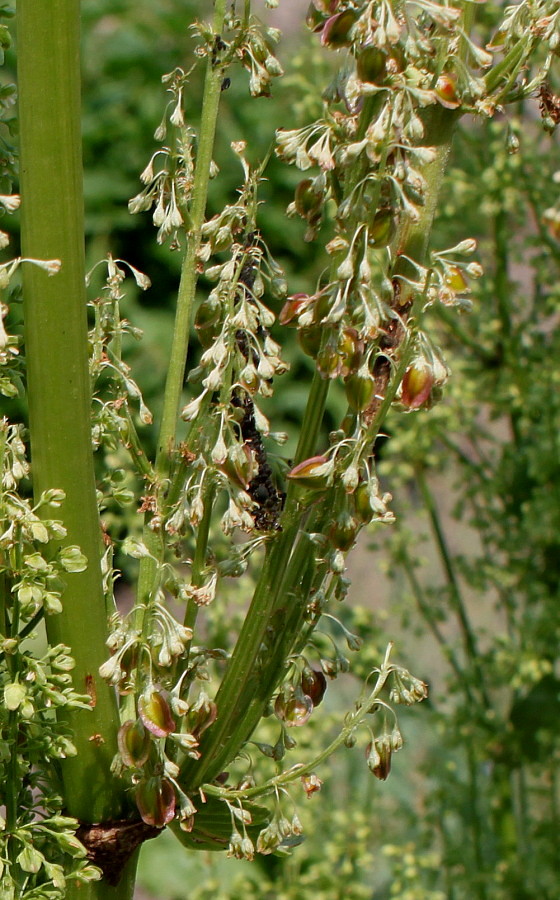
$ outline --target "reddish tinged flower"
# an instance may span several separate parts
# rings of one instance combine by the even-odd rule
[[[305,791],[308,799],[316,792],[320,791],[322,785],[322,781],[318,776],[313,773],[302,776],[301,779],[302,784]]]

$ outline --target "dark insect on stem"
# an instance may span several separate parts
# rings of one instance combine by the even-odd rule
[[[215,34],[214,41],[211,58],[212,66],[216,66],[219,62],[219,56],[223,51],[227,49],[227,45],[219,34]]]
[[[543,82],[540,87],[539,92],[539,105],[542,119],[549,117],[556,125],[560,124],[560,96],[552,93],[547,83]]]
[[[244,442],[253,453],[258,466],[258,471],[247,487],[247,492],[257,507],[251,511],[257,531],[277,531],[281,529],[278,520],[284,506],[284,495],[277,488],[272,477],[272,471],[268,462],[261,434],[256,425],[254,415],[254,403],[248,394],[237,391],[232,398],[233,405],[244,412],[240,424],[241,435]]]
[[[257,531],[280,531],[278,520],[283,508],[284,496],[275,485],[260,431],[256,426],[253,401],[248,393],[238,389],[233,393],[232,404],[244,412],[239,425],[243,441],[250,449],[258,466],[257,474],[251,480],[246,491],[257,506],[251,511]],[[258,260],[261,252],[258,247],[259,233],[251,230],[243,236],[242,242],[245,258],[238,279],[238,298],[251,295],[258,272]],[[235,336],[238,348],[245,361],[251,361],[256,368],[259,361],[257,352],[252,346],[245,330],[238,329]],[[266,337],[268,331],[260,324],[255,335],[261,339]]]
[[[231,84],[231,80],[229,77],[225,77],[227,78],[224,78],[221,84],[221,88],[220,88],[222,92],[228,90]]]

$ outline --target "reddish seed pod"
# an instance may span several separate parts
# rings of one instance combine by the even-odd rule
[[[136,790],[135,800],[142,819],[147,824],[159,828],[164,828],[175,816],[175,794],[172,784],[168,780],[157,777],[153,777],[140,782]]]
[[[314,706],[318,706],[322,702],[327,686],[327,679],[322,671],[306,667],[302,673],[301,686],[303,693],[311,699]]]
[[[435,92],[441,105],[449,109],[456,109],[462,104],[457,94],[456,85],[456,80],[454,76],[448,73],[443,73],[438,79],[436,83]]]
[[[332,49],[337,49],[351,45],[351,30],[357,19],[357,13],[353,10],[347,10],[330,17],[325,23],[321,33],[321,43],[326,46]]]
[[[411,409],[417,409],[424,405],[430,396],[434,383],[434,376],[432,370],[426,365],[418,362],[410,366],[404,376],[402,384],[402,401],[404,405]]]
[[[287,477],[303,487],[311,489],[323,489],[328,486],[332,473],[332,464],[326,456],[319,455],[307,459],[298,464],[288,473]]]
[[[142,767],[148,758],[151,744],[150,734],[143,724],[141,720],[137,719],[136,721],[129,720],[122,725],[118,733],[118,746],[123,762],[130,767]]]
[[[147,729],[157,737],[164,737],[176,730],[176,724],[171,713],[169,705],[167,701],[161,692],[153,689],[149,689],[141,695],[138,701],[138,710],[140,718]]]
[[[310,298],[308,294],[300,293],[288,297],[279,315],[278,320],[281,325],[297,324],[296,320],[298,316],[310,303]]]

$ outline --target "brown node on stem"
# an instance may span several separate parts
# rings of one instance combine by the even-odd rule
[[[89,824],[81,823],[75,834],[86,849],[89,860],[103,872],[103,876],[109,885],[115,886],[119,883],[124,867],[136,849],[145,841],[157,837],[162,830],[141,821],[113,820],[97,824]]]

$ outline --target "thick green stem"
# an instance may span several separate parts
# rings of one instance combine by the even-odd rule
[[[48,642],[68,644],[76,661],[74,681],[77,690],[95,697],[90,712],[73,710],[65,716],[73,732],[78,755],[63,762],[65,801],[68,812],[90,823],[114,817],[122,812],[122,791],[108,769],[116,749],[118,721],[114,693],[98,676],[98,668],[106,656],[106,621],[101,572],[101,536],[96,499],[91,436],[83,230],[83,202],[80,121],[79,0],[51,0],[47,3],[19,0],[17,8],[22,210],[22,244],[25,257],[62,260],[61,272],[53,277],[30,263],[24,266],[24,309],[33,485],[36,498],[48,488],[64,489],[66,496],[60,515],[68,534],[62,543],[79,545],[89,563],[83,573],[68,575],[61,615],[47,617]]]

